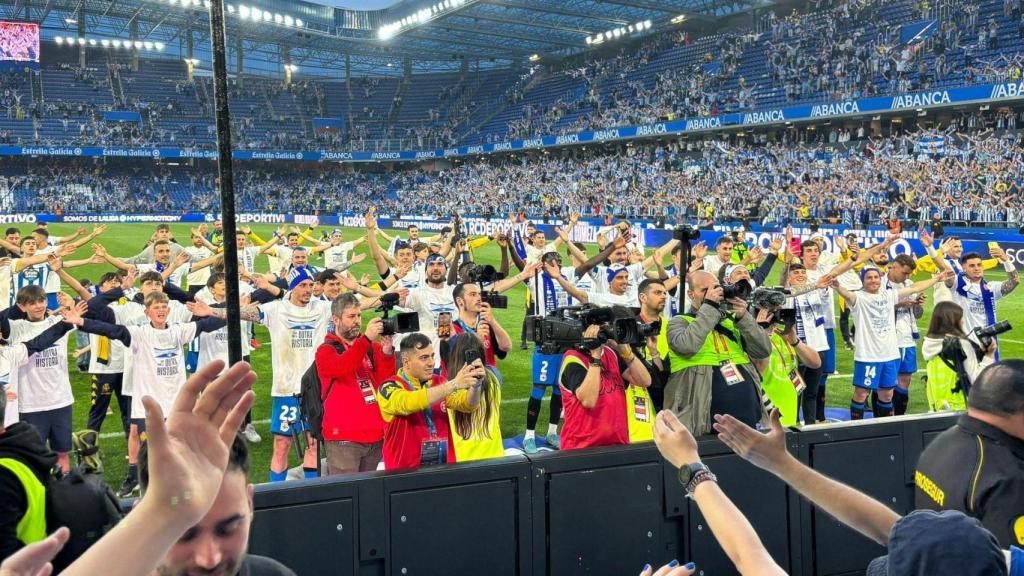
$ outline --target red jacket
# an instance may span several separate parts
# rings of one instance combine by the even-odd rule
[[[316,350],[315,363],[321,380],[324,397],[323,435],[326,441],[347,441],[363,443],[379,442],[383,440],[384,424],[376,399],[376,393],[381,383],[391,377],[396,371],[395,355],[385,355],[380,343],[373,343],[364,336],[360,336],[340,355],[331,342],[346,345],[336,334],[328,334],[324,343]],[[361,381],[372,387],[370,391],[364,390]],[[372,365],[368,357],[372,346]]]

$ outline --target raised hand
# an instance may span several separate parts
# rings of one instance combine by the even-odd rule
[[[0,576],[49,576],[54,572],[51,562],[67,542],[70,536],[69,528],[61,527],[43,540],[25,546],[4,560],[0,566]]]
[[[691,255],[698,260],[702,260],[706,256],[708,248],[704,241],[700,241],[695,245],[691,251]]]
[[[715,415],[713,427],[719,434],[718,438],[738,455],[756,466],[769,471],[777,470],[788,457],[785,444],[785,432],[781,424],[779,410],[772,410],[770,431],[765,434],[760,433],[729,415]]]
[[[121,284],[121,290],[126,291],[131,288],[134,284],[137,274],[138,270],[135,266],[131,266],[125,275],[122,279]]]
[[[773,253],[777,254],[782,249],[783,245],[783,241],[782,237],[778,236],[774,236],[770,242],[769,246],[769,250]]]
[[[83,300],[61,311],[61,315],[64,321],[75,326],[80,326],[84,323],[83,316],[88,311],[88,302]]]
[[[176,256],[175,261],[175,265],[179,267],[184,265],[188,263],[191,258],[187,252],[183,251]]]
[[[920,232],[920,242],[924,245],[926,249],[932,247],[934,243],[934,237],[932,233],[926,229],[922,228]]]
[[[351,262],[353,265],[358,264],[366,259],[367,255],[364,253],[360,253],[355,255],[351,258]]]
[[[92,246],[93,253],[100,256],[105,258],[108,254],[106,248],[102,245],[98,243],[93,243]]]
[[[191,312],[193,316],[202,317],[213,316],[213,310],[207,303],[197,297],[193,302],[186,303],[187,309]]]
[[[59,257],[54,253],[50,253],[47,258],[47,265],[53,272],[57,272],[63,267],[63,263],[60,257]]]
[[[220,490],[232,443],[254,399],[251,388],[257,377],[247,362],[239,362],[217,377],[225,368],[223,361],[215,360],[203,367],[190,378],[181,390],[166,421],[159,405],[152,397],[146,396],[142,400],[146,410],[149,456],[150,480],[148,489],[139,506],[147,509],[155,521],[172,523],[183,530],[196,524],[208,512]]]
[[[107,228],[107,224],[102,224],[95,226],[92,233],[93,237],[99,236],[106,232]]]
[[[655,443],[662,456],[673,465],[677,467],[701,462],[696,441],[691,433],[670,410],[663,410],[657,414],[654,429]]]

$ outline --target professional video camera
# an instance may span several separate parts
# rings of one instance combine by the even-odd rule
[[[507,297],[493,290],[484,290],[485,285],[494,283],[505,278],[505,274],[499,272],[491,265],[480,265],[474,264],[467,270],[466,274],[470,282],[479,284],[481,288],[481,300],[496,309],[507,309],[508,305],[508,301]]]
[[[527,319],[527,337],[539,346],[542,354],[560,354],[571,349],[591,350],[603,345],[609,340],[633,346],[641,345],[654,328],[639,321],[631,309],[619,306],[597,308],[589,305],[558,308],[544,316],[532,316]],[[585,339],[582,335],[588,326],[601,325],[597,337]]]
[[[992,343],[994,338],[999,335],[1012,330],[1012,327],[1009,321],[1001,321],[986,327],[981,327],[975,328],[974,333],[976,337],[981,345],[981,350],[987,350]]]
[[[753,290],[751,283],[744,280],[742,280],[734,284],[730,283],[722,284],[723,294],[723,300],[727,300],[733,298],[738,298],[744,300],[749,300]]]
[[[699,239],[700,235],[700,230],[692,226],[686,225],[678,225],[673,230],[673,238],[681,242],[690,242]]]
[[[415,332],[419,331],[419,327],[418,314],[414,312],[402,313],[398,313],[393,317],[389,317],[389,314],[394,307],[398,305],[400,298],[399,294],[393,292],[389,292],[379,296],[380,303],[376,310],[383,313],[382,317],[383,325],[382,335],[391,335]]]

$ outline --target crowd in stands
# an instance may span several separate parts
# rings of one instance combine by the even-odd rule
[[[949,220],[1015,222],[1024,196],[1024,153],[1016,126],[1019,115],[1006,109],[988,115],[970,114],[959,118],[943,131],[923,130],[887,137],[865,137],[863,129],[809,130],[793,141],[752,143],[720,140],[620,147],[610,152],[577,149],[528,156],[469,159],[435,171],[417,165],[389,170],[281,164],[236,165],[236,191],[241,209],[280,212],[362,212],[374,205],[383,213],[449,214],[454,212],[499,215],[522,209],[532,216],[566,217],[573,212],[589,215],[622,214],[631,217],[662,218],[666,221],[751,218],[777,222],[804,220],[867,222],[883,217],[933,217]],[[7,173],[19,211],[176,211],[203,210],[218,205],[211,164],[192,168],[126,166],[101,169],[87,161],[34,162],[23,171]]]
[[[520,78],[509,75],[504,95],[478,102],[465,79],[441,91],[424,116],[411,121],[400,114],[408,92],[416,90],[416,79],[390,97],[395,82],[373,77],[356,78],[342,89],[352,101],[337,107],[329,82],[298,78],[287,88],[280,82],[257,78],[230,86],[234,117],[233,146],[244,149],[304,149],[312,146],[370,150],[432,148],[588,130],[797,103],[852,99],[884,93],[902,93],[951,85],[1020,81],[1024,72],[1024,12],[1019,1],[971,3],[960,0],[885,3],[878,0],[839,0],[812,3],[807,11],[781,16],[771,11],[755,25],[696,39],[687,32],[667,31],[609,53],[607,49],[549,66],[538,66]],[[58,98],[49,90],[35,100],[24,72],[5,72],[0,82],[7,119],[36,118],[32,136],[0,126],[0,142],[26,144],[212,147],[217,136],[212,119],[212,85],[208,78],[185,79],[183,64],[167,88],[148,93],[137,81],[143,72],[114,61],[100,68],[59,63],[56,70],[74,73],[68,80],[73,91]],[[347,117],[340,130],[314,133],[306,124],[313,118],[339,113]],[[104,110],[139,111],[142,123],[105,122]],[[900,32],[920,19],[925,28],[908,40]],[[61,130],[41,130],[38,123],[50,118],[61,122]],[[501,112],[501,122],[487,120]]]

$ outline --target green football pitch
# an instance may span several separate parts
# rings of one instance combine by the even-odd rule
[[[507,293],[509,300],[508,310],[499,310],[496,316],[513,338],[515,347],[506,360],[500,361],[499,366],[504,376],[504,399],[501,411],[502,432],[506,438],[521,434],[525,426],[526,404],[531,388],[530,365],[531,352],[519,351],[519,334],[524,313],[525,287],[517,287]],[[252,354],[253,367],[260,376],[255,388],[256,400],[253,415],[257,430],[264,440],[251,446],[251,479],[254,483],[267,481],[272,442],[269,431],[271,370],[269,336],[265,329],[258,327],[256,336],[264,346]],[[104,421],[101,446],[104,457],[106,479],[115,487],[119,486],[126,469],[126,444],[121,432],[116,402],[112,402],[114,413]],[[115,256],[130,256],[139,252],[154,230],[153,224],[112,224],[99,240]],[[848,407],[851,392],[852,352],[840,348],[838,352],[837,373],[830,377],[827,391],[828,405],[838,407]],[[85,427],[90,401],[90,376],[76,371],[74,360],[70,359],[72,385],[76,401],[74,408],[75,430]],[[1020,313],[1024,308],[1020,295],[1015,294],[1000,303],[1000,317],[1012,321],[1021,317]],[[912,390],[910,412],[924,412],[926,407],[921,377],[925,366],[919,365],[922,371],[915,375]],[[1014,332],[1003,339],[1003,357],[1020,357],[1024,344]],[[475,251],[477,260],[497,264],[500,260],[499,247],[489,244]],[[76,278],[96,278],[109,267],[88,265],[70,270]],[[181,243],[188,243],[189,224],[173,224],[172,231]],[[375,274],[373,263],[368,259],[353,268],[356,275]],[[69,235],[77,228],[73,225],[55,224],[49,227],[54,235]],[[542,435],[546,429],[548,409],[545,399],[538,428]],[[253,226],[254,232],[265,238],[269,238],[274,226]],[[86,245],[69,259],[87,258],[92,251]],[[357,229],[346,229],[346,238],[350,240],[364,232]],[[770,284],[778,284],[779,264],[770,277]],[[1003,271],[990,271],[992,280],[1005,278]],[[259,257],[259,271],[267,270],[266,257]],[[927,327],[930,311],[920,323],[922,330]],[[300,463],[293,452],[290,465],[296,466]],[[323,261],[315,256],[311,262],[317,266]],[[28,233],[31,228],[22,225],[22,234]],[[364,321],[373,316],[369,311],[364,316]],[[367,251],[364,246],[357,251]],[[590,247],[591,254],[597,247]]]

